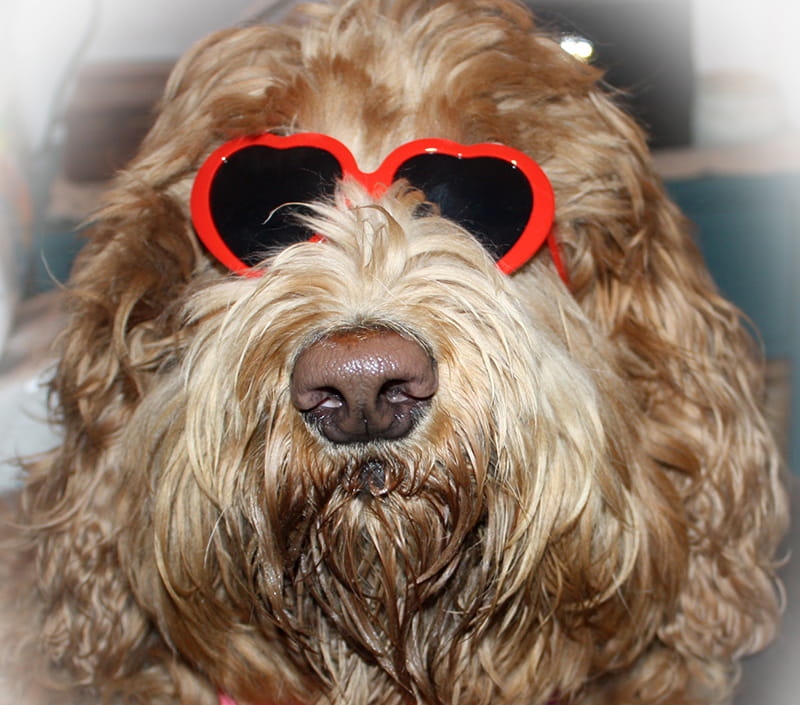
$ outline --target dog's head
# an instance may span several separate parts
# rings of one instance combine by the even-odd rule
[[[130,168],[120,175],[74,275],[74,316],[57,382],[67,424],[65,447],[83,468],[107,468],[92,497],[115,505],[114,541],[138,605],[171,647],[218,686],[250,702],[272,687],[301,699],[324,690],[348,702],[522,702],[571,693],[593,676],[632,663],[679,610],[679,590],[689,565],[686,512],[679,497],[722,452],[701,390],[731,388],[704,360],[718,333],[738,351],[746,344],[727,305],[718,299],[651,167],[640,132],[596,86],[598,75],[537,32],[525,10],[504,0],[365,2],[309,9],[300,23],[283,28],[255,26],[215,34],[178,64],[157,122]],[[521,197],[493,172],[460,203],[488,213],[483,231],[406,172],[385,169],[387,155],[420,138],[506,147],[519,152],[530,194]],[[312,168],[313,195],[300,200],[272,194],[286,185],[276,172],[253,187],[263,165],[244,167],[225,189],[218,184],[243,149],[229,141],[270,134],[269,159],[286,157],[282,138],[313,132],[339,166]],[[510,266],[499,266],[510,247],[494,238],[498,209],[515,207],[532,193],[517,233],[538,243]],[[257,229],[291,206],[291,246],[271,234],[253,244],[236,243],[237,218],[255,203]],[[444,162],[444,185],[459,165]],[[551,184],[556,217],[546,212]]]

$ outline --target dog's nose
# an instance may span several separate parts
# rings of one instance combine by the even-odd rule
[[[292,374],[291,389],[292,402],[309,424],[317,427],[326,438],[335,443],[369,442],[380,439],[397,439],[406,436],[422,417],[438,387],[438,379],[435,361],[420,344],[393,331],[385,329],[359,329],[330,334],[309,346],[298,357]]]

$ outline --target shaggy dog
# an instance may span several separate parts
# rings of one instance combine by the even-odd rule
[[[641,132],[599,85],[598,72],[565,54],[513,0],[356,0],[308,8],[288,27],[252,26],[217,33],[191,50],[171,76],[156,124],[99,211],[66,293],[71,316],[52,387],[64,442],[30,465],[4,567],[6,625],[3,661],[14,703],[112,703],[208,705],[592,704],[708,705],[731,698],[741,657],[763,647],[775,634],[781,598],[772,562],[786,519],[779,461],[761,410],[761,364],[737,311],[716,292],[681,216],[655,175]],[[406,166],[427,150],[420,138],[438,146],[443,183],[469,161],[480,185],[448,203],[413,174],[385,166],[387,157]],[[513,259],[498,236],[505,207],[519,205],[534,225],[529,250]],[[241,153],[279,162],[291,147],[334,164],[309,168],[245,166],[220,188]],[[262,240],[236,243],[238,216],[261,203]],[[296,198],[281,191],[304,177],[312,186]],[[460,205],[484,211],[459,218]]]

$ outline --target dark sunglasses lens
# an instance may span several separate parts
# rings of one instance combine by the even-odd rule
[[[533,193],[528,179],[522,171],[509,162],[495,157],[478,157],[466,158],[438,153],[413,156],[400,166],[394,178],[404,178],[425,194],[426,199],[438,206],[442,216],[458,223],[478,238],[499,259],[513,246],[525,229],[533,209]]]
[[[251,145],[234,152],[220,165],[214,177],[209,194],[211,213],[218,233],[230,250],[243,262],[249,265],[256,265],[270,250],[308,239],[310,235],[298,221],[298,215],[309,211],[302,204],[319,200],[333,193],[336,183],[343,175],[338,159],[324,149],[313,147],[297,147],[290,149],[280,149],[262,145]]]

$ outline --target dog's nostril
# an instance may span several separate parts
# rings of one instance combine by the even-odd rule
[[[325,408],[336,409],[340,408],[345,404],[344,395],[335,389],[320,389],[318,394],[320,401],[313,405],[318,408]]]
[[[291,385],[292,402],[310,424],[318,428],[325,437],[336,443],[367,442],[380,439],[397,439],[406,436],[422,417],[438,387],[436,366],[430,354],[418,343],[387,329],[360,329],[331,334],[314,343],[301,353],[295,364]]]

